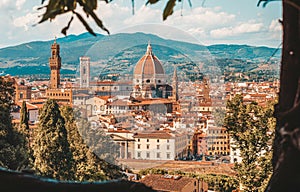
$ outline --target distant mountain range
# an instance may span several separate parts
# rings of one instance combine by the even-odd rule
[[[76,74],[79,64],[79,57],[83,56],[87,56],[91,57],[91,61],[92,75],[97,75],[111,73],[132,73],[134,67],[136,63],[144,54],[147,47],[148,41],[150,41],[155,55],[161,60],[166,70],[166,73],[170,73],[173,69],[174,64],[186,73],[199,72],[205,73],[209,69],[214,70],[212,66],[218,67],[222,73],[227,70],[238,71],[245,71],[258,70],[263,65],[265,69],[274,70],[279,62],[281,51],[274,48],[243,45],[228,45],[222,44],[206,46],[202,45],[166,39],[160,37],[152,34],[138,33],[123,33],[107,36],[99,34],[95,37],[86,32],[80,35],[71,35],[56,40],[60,45],[62,61],[62,74]],[[50,48],[53,41],[35,41],[0,49],[0,71],[3,74],[19,75],[38,74],[49,74],[48,60],[50,55]],[[264,61],[268,61],[267,65]]]

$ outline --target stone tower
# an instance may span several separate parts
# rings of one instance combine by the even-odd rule
[[[60,77],[61,61],[60,52],[59,54],[60,49],[59,44],[56,43],[56,38],[55,40],[51,47],[51,56],[49,59],[49,63],[51,72],[50,77],[50,89],[54,89],[59,88],[60,84]]]
[[[174,69],[173,79],[172,86],[172,95],[174,100],[177,101],[178,101],[178,80],[177,73],[177,69],[175,66]]]
[[[80,86],[81,88],[85,88],[89,87],[90,79],[90,57],[87,57],[83,56],[85,57],[80,57]]]
[[[210,93],[209,79],[208,77],[204,77],[203,80],[203,96],[205,101],[209,101],[210,99],[209,93]]]

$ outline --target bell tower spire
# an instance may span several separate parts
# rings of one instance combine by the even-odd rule
[[[49,63],[51,72],[50,79],[50,88],[53,89],[59,88],[60,84],[60,74],[61,64],[60,49],[59,44],[56,43],[56,36],[54,42],[51,46],[51,56],[49,59]]]

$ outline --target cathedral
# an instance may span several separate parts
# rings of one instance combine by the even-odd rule
[[[149,103],[157,112],[161,111],[161,107],[164,106],[167,108],[168,113],[176,111],[179,111],[180,107],[178,99],[178,85],[177,72],[175,66],[172,82],[172,86],[169,85],[167,81],[168,78],[165,72],[162,64],[159,60],[154,54],[151,46],[148,42],[147,50],[145,54],[137,63],[134,69],[133,80],[133,90],[130,95],[130,99],[135,105],[140,105],[142,108],[147,110],[149,107]],[[134,107],[138,106],[131,106]]]
[[[154,54],[151,46],[148,42],[147,50],[145,54],[137,63],[134,69],[133,80],[133,91],[131,95],[134,98],[168,98],[172,96],[172,92],[173,90],[171,86],[167,84],[167,78],[163,66],[159,60]]]

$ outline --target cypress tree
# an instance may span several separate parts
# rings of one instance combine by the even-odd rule
[[[72,153],[74,161],[74,165],[75,175],[76,179],[80,181],[95,181],[112,179],[116,178],[120,178],[121,175],[119,170],[121,170],[116,166],[111,166],[106,162],[102,160],[91,151],[85,143],[82,136],[79,132],[74,115],[74,111],[71,107],[67,106],[63,106],[61,109],[62,115],[65,119],[65,123],[68,134],[68,139]],[[88,125],[88,122],[82,124]]]
[[[42,109],[40,113],[39,120],[39,124],[37,129],[37,133],[35,137],[34,146],[34,168],[43,176],[63,180],[70,180],[74,179],[73,160],[72,153],[68,141],[67,131],[65,127],[65,123],[64,119],[61,114],[58,104],[53,100],[47,100]]]
[[[30,136],[29,120],[29,116],[26,103],[27,102],[23,101],[22,104],[20,115],[20,134],[22,134],[24,139],[24,141],[23,146],[26,151],[27,159],[27,167],[32,167],[33,165],[33,151],[30,145]]]
[[[27,106],[25,101],[23,101],[22,104],[20,115],[20,127],[22,131],[25,131],[23,132],[27,135],[25,136],[29,135],[29,115],[27,110]]]
[[[27,161],[26,150],[24,150],[24,137],[20,134],[18,132],[13,126],[12,122],[12,118],[10,114],[12,108],[13,102],[14,93],[13,80],[5,77],[0,77],[0,147],[1,145],[0,152],[0,166],[5,167],[10,169],[19,170],[26,166]]]

